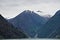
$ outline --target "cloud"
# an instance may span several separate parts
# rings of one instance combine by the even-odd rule
[[[0,0],[0,13],[4,15],[4,17],[11,17],[15,16],[21,12],[22,11],[26,9],[35,10],[41,10],[47,13],[52,14],[56,11],[54,10],[60,9],[60,0]],[[13,16],[12,14],[13,12]],[[7,14],[7,15],[6,16],[6,14]]]
[[[7,5],[13,6],[18,5],[32,5],[30,4],[34,5],[44,3],[60,3],[60,0],[0,0],[0,6],[1,4],[4,5],[2,4]]]

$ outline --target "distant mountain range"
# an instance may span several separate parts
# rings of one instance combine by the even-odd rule
[[[21,30],[17,30],[19,29],[15,27],[10,23],[3,17],[0,15],[0,39],[7,39],[14,38],[12,39],[16,38],[14,39],[19,38],[28,38],[28,36]]]
[[[60,10],[57,11],[54,16],[50,18],[50,16],[46,17],[47,16],[44,17],[39,15],[33,11],[27,10],[24,11],[15,17],[11,19],[6,19],[0,15],[0,38],[60,38]],[[38,12],[39,12],[39,11],[38,10]]]
[[[36,34],[38,29],[43,26],[46,22],[47,21],[46,18],[43,17],[39,15],[34,12],[29,10],[26,10],[24,11],[15,17],[16,18],[9,19],[9,22],[13,24],[14,26],[19,28],[20,30],[20,28],[31,37],[34,37]]]
[[[58,10],[54,16],[42,27],[40,28],[38,32],[39,32],[38,35],[39,38],[60,38],[60,10]]]

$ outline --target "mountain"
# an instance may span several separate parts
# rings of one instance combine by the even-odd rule
[[[14,39],[19,38],[28,38],[28,37],[25,33],[24,34],[22,30],[17,30],[19,29],[15,27],[10,23],[3,17],[0,15],[0,39],[3,38],[5,39],[16,38]]]
[[[34,12],[29,10],[26,10],[24,11],[18,15],[14,18],[7,20],[14,25],[16,27],[20,28],[27,34],[31,37],[33,38],[36,34],[38,29],[41,27],[43,27],[41,26],[45,24],[47,20]]]
[[[39,32],[38,35],[39,38],[60,38],[60,10],[58,10],[54,16],[42,27],[40,28],[38,32]]]

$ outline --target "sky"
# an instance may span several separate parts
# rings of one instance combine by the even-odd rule
[[[37,14],[42,15],[49,15],[53,16],[54,15],[56,11],[60,9],[60,0],[0,0],[0,15],[1,13],[3,17],[4,15],[4,17],[9,19],[15,17],[16,16],[25,10],[29,10],[37,12]],[[43,12],[41,13],[36,11],[39,11],[38,10]]]

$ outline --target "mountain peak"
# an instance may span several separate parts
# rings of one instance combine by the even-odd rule
[[[32,12],[29,10],[25,10],[25,12]]]
[[[34,11],[26,10],[21,13],[32,13]]]
[[[24,11],[19,15],[9,21],[14,25],[14,26],[19,28],[20,30],[20,26],[22,30],[26,33],[27,33],[27,35],[31,36],[29,37],[34,37],[35,36],[38,29],[38,28],[42,27],[42,24],[43,26],[46,22],[46,19],[41,16],[40,16],[36,13],[34,11],[26,10]]]

